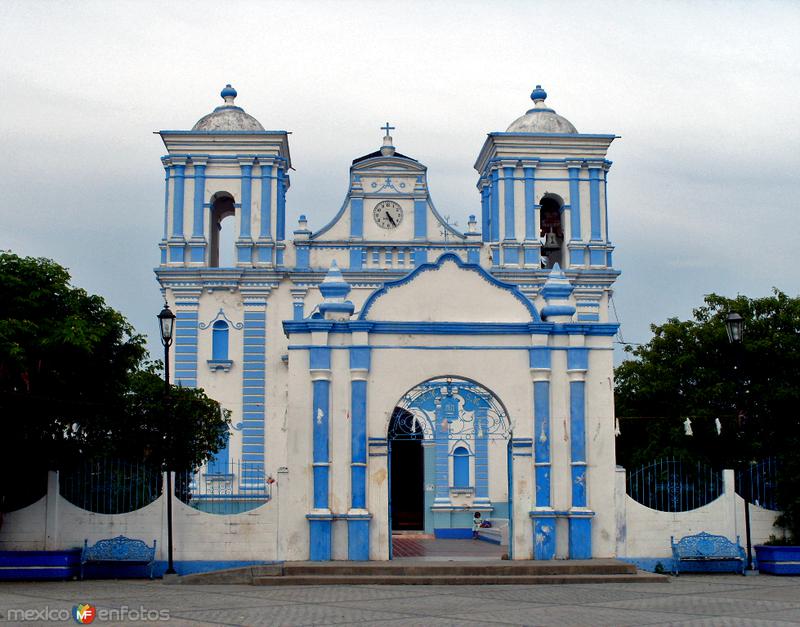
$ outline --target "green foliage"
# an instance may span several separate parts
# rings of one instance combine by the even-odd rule
[[[784,512],[782,523],[800,539],[800,490],[794,480],[800,471],[800,462],[794,461],[794,454],[800,445],[800,389],[797,378],[800,373],[800,300],[776,290],[772,296],[755,299],[740,296],[733,300],[713,294],[706,297],[704,305],[694,310],[693,320],[683,321],[673,318],[661,325],[652,325],[653,337],[646,345],[627,349],[634,358],[622,363],[616,370],[615,402],[622,433],[617,442],[618,463],[632,468],[658,457],[672,455],[708,463],[717,467],[736,467],[748,461],[776,455],[781,462],[783,478],[779,485],[779,502]],[[744,343],[738,347],[728,343],[724,320],[732,310],[745,318]],[[694,436],[685,436],[683,422],[689,416]],[[715,418],[722,424],[722,434],[717,434]]]
[[[7,440],[0,461],[0,510],[32,493],[40,497],[47,469],[62,468],[87,457],[114,455],[132,460],[145,460],[162,466],[168,463],[187,469],[196,466],[223,446],[228,421],[217,404],[200,390],[172,387],[168,419],[163,407],[164,389],[155,364],[145,364],[146,353],[143,336],[138,335],[121,314],[106,305],[102,298],[71,285],[68,271],[49,259],[23,258],[8,252],[0,252],[0,423]],[[27,477],[35,486],[8,479],[9,477]]]

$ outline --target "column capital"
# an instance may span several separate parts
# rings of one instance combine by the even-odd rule
[[[312,382],[321,381],[331,381],[332,377],[331,369],[310,369],[309,372]]]

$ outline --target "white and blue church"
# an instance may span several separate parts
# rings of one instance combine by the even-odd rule
[[[228,84],[221,92],[223,103],[187,130],[163,130],[165,183],[164,229],[156,275],[165,298],[177,316],[172,368],[176,385],[201,387],[233,415],[227,446],[201,473],[224,477],[247,510],[249,495],[265,493],[265,483],[276,479],[269,507],[276,506],[276,558],[284,560],[390,560],[392,533],[417,532],[444,538],[469,537],[473,513],[506,523],[510,559],[580,559],[614,556],[616,528],[612,341],[618,325],[609,320],[609,301],[618,272],[613,265],[607,210],[608,150],[616,135],[583,133],[551,108],[540,85],[531,92],[532,106],[503,131],[489,132],[477,155],[475,211],[463,233],[447,222],[430,197],[427,166],[397,150],[387,122],[381,146],[341,169],[344,200],[339,208],[317,207],[289,226],[286,219],[292,164],[287,130],[269,130],[235,103],[237,92]]]

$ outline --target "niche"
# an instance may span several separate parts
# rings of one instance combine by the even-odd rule
[[[542,268],[551,269],[557,263],[564,266],[562,257],[564,238],[564,232],[562,220],[563,200],[557,195],[548,193],[544,195],[540,202],[539,220],[540,224],[540,237],[542,238],[541,257]]]

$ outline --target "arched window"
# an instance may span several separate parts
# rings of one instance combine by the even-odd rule
[[[469,451],[463,446],[458,446],[453,451],[453,487],[458,488],[465,488],[470,486],[469,459]]]
[[[562,252],[564,239],[564,233],[562,219],[562,213],[563,201],[554,194],[544,196],[540,202],[540,236],[542,240],[541,254],[543,268],[551,269],[556,262],[563,266]]]
[[[212,360],[219,361],[228,360],[229,330],[228,324],[222,320],[218,320],[213,324],[212,331]]]
[[[209,267],[235,267],[235,253],[236,227],[234,219],[227,220],[223,230],[223,220],[235,215],[235,205],[233,197],[226,192],[218,192],[211,197],[210,230],[209,253]]]

